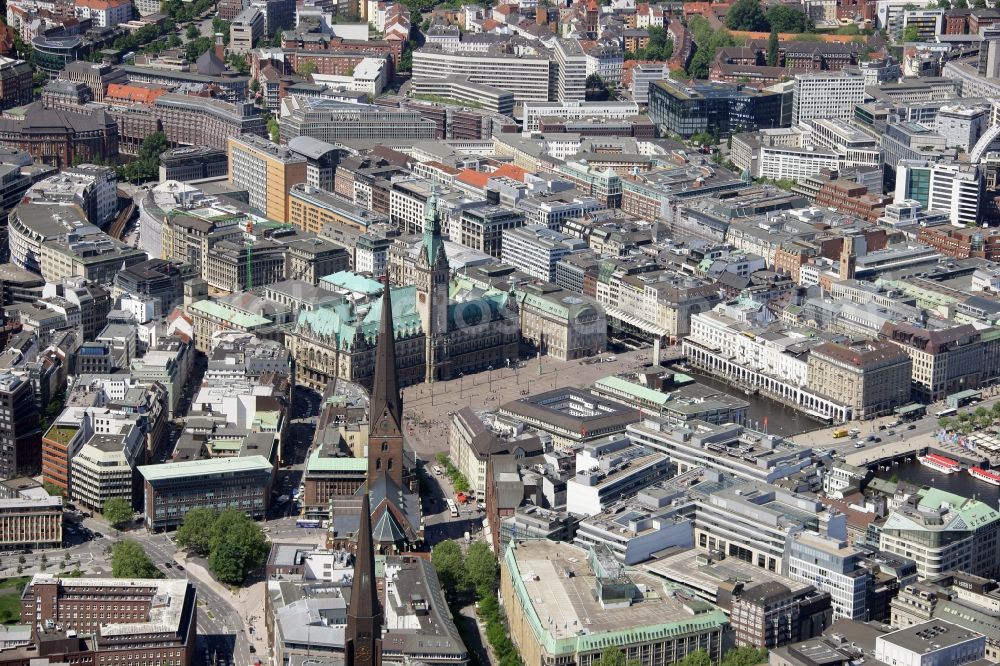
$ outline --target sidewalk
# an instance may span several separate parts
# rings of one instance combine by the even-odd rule
[[[241,627],[227,627],[233,634],[242,629],[245,633],[245,639],[253,643],[258,652],[258,658],[264,659],[268,654],[264,616],[266,585],[263,580],[245,588],[240,588],[235,595],[229,587],[218,582],[212,576],[200,563],[189,559],[179,552],[174,558],[185,566],[187,573],[199,583],[206,586],[219,596],[234,609],[242,622]]]

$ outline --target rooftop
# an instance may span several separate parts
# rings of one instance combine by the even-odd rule
[[[669,636],[692,632],[718,630],[728,622],[724,613],[716,607],[694,598],[684,591],[668,587],[660,580],[639,571],[628,571],[591,551],[573,545],[545,540],[519,542],[505,553],[503,566],[510,570],[515,592],[525,610],[531,628],[547,653],[555,656],[599,649],[604,645],[634,642],[640,633],[648,640],[656,636]],[[614,588],[616,596],[613,600],[596,598],[594,591],[601,588]],[[644,593],[639,592],[638,585],[644,586]]]
[[[269,472],[273,471],[273,466],[264,456],[254,455],[255,456],[215,458],[163,464],[141,466],[137,468],[147,482],[165,481],[199,477],[206,478],[225,475],[256,472]]]

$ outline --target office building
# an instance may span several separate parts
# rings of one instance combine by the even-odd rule
[[[39,410],[34,398],[34,392],[31,383],[9,373],[2,373],[0,377],[0,446],[0,478],[5,479],[38,474],[41,468],[41,433],[39,425]]]
[[[532,133],[539,132],[542,118],[568,122],[593,119],[606,122],[615,120],[624,121],[639,117],[639,105],[635,102],[609,100],[605,101],[570,101],[562,100],[555,102],[535,101],[521,103],[522,132]]]
[[[876,638],[875,658],[880,662],[900,666],[941,666],[947,664],[961,665],[981,660],[985,653],[986,636],[942,620],[934,620],[929,622],[901,629]]]
[[[945,328],[923,327],[907,322],[886,321],[880,328],[879,337],[901,347],[912,358],[912,390],[915,397],[926,402],[941,400],[953,393],[978,386],[986,367],[982,335],[972,324],[958,324]]]
[[[172,93],[163,93],[151,105],[152,112],[172,145],[189,146],[208,146],[228,152],[228,138],[250,135],[265,137],[267,133],[266,124],[258,109],[250,102],[237,101],[232,103],[222,100]]]
[[[738,583],[732,600],[730,618],[737,646],[770,650],[807,637],[818,635],[829,623],[829,594],[817,593],[811,586],[803,589],[795,589],[777,579],[754,584]]]
[[[118,127],[113,117],[101,108],[83,111],[43,108],[41,102],[34,102],[24,107],[24,113],[15,117],[6,116],[0,119],[0,146],[25,151],[38,161],[60,169],[81,163],[112,162],[118,155]]]
[[[366,139],[377,140],[432,139],[436,138],[437,126],[433,121],[422,117],[419,112],[362,104],[348,103],[329,98],[292,95],[283,99],[280,126],[281,139],[287,142],[296,137],[305,136],[329,142]]]
[[[129,579],[61,577],[53,574],[36,574],[31,578],[21,596],[21,617],[34,619],[30,623],[32,645],[4,653],[4,659],[21,658],[15,663],[25,663],[49,651],[48,643],[52,641],[60,658],[77,663],[126,663],[169,662],[178,666],[194,666],[197,662],[197,589],[186,579]]]
[[[895,203],[908,199],[917,200],[925,210],[946,213],[950,222],[956,226],[976,226],[981,218],[983,203],[983,171],[979,166],[954,162],[938,162],[923,160],[902,160],[896,165],[895,178]]]
[[[560,102],[575,101],[581,101],[585,100],[587,72],[587,56],[577,38],[556,40],[554,51],[554,62],[557,68],[556,92]]]
[[[855,106],[864,101],[865,79],[860,74],[847,71],[831,71],[797,74],[794,79],[792,121],[794,126],[800,122],[813,119],[853,118]]]
[[[231,53],[242,54],[249,53],[257,42],[265,33],[265,17],[262,10],[253,6],[244,9],[230,24],[230,38],[229,49]]]
[[[62,548],[63,501],[61,497],[49,496],[42,497],[28,496],[20,496],[11,498],[0,499],[0,547],[6,552],[12,551],[54,548]]]
[[[459,76],[447,76],[440,78],[422,78],[413,82],[415,97],[426,96],[445,98],[461,106],[468,106],[506,115],[512,115],[515,103],[514,95],[509,91],[487,85],[471,82],[467,78]]]
[[[832,601],[833,620],[844,618],[863,621],[868,619],[868,590],[873,584],[870,571],[861,566],[861,552],[844,541],[817,534],[799,533],[793,536],[789,545],[788,576],[793,579],[816,586],[819,590],[829,593]]]
[[[1000,567],[996,554],[1000,544],[1000,513],[990,505],[978,500],[963,497],[934,488],[924,488],[908,498],[903,504],[891,512],[883,524],[879,539],[879,547],[883,550],[914,559],[917,564],[918,574],[921,579],[937,576],[949,571],[960,571],[982,577],[996,577]]]
[[[1000,597],[997,581],[960,572],[949,572],[940,576],[928,578],[918,582],[911,581],[901,585],[898,593],[890,601],[891,618],[889,622],[891,626],[900,629],[924,624],[932,620],[944,620],[963,628],[983,634],[986,638],[985,658],[992,663],[1000,663],[1000,621],[995,610]]]
[[[58,202],[78,205],[83,210],[88,221],[92,224],[102,228],[109,224],[118,212],[117,177],[115,170],[111,168],[88,164],[65,169],[58,174],[40,181],[31,186],[25,194],[24,201]]]
[[[586,248],[587,244],[582,239],[571,237],[542,225],[530,225],[504,231],[501,257],[503,262],[523,271],[533,277],[546,282],[555,282],[556,263],[566,255]]]
[[[33,99],[32,68],[28,62],[4,57],[0,59],[0,110],[29,104]]]
[[[772,483],[796,473],[810,464],[811,449],[774,435],[754,431],[741,425],[729,423],[715,425],[695,422],[683,425],[672,424],[667,419],[648,416],[642,421],[628,426],[627,433],[635,441],[666,452],[680,473],[698,467],[704,467],[721,473],[734,475],[742,480]],[[742,451],[750,442],[766,443],[768,447],[756,451],[751,462]]]
[[[274,467],[272,462],[260,455],[208,459],[143,466],[137,468],[145,481],[145,508],[147,529],[158,531],[179,527],[189,509],[206,507],[219,511],[235,507],[255,519],[263,518],[269,506]]]
[[[667,476],[670,466],[669,459],[663,452],[640,445],[633,445],[627,437],[609,437],[600,441],[586,443],[576,455],[576,475],[567,481],[566,510],[573,515],[586,517],[600,514],[612,503],[631,496],[643,488]]]
[[[848,346],[840,343],[827,342],[812,348],[808,360],[808,388],[837,402],[851,406],[853,419],[864,420],[892,414],[896,408],[909,403],[911,398],[912,362],[906,352],[889,342],[877,341]]]
[[[350,202],[324,189],[307,184],[301,183],[292,186],[288,192],[290,223],[310,233],[321,234],[328,228],[347,227],[361,234],[367,232],[368,228],[389,223],[389,217]],[[360,273],[364,270],[359,265],[354,266]]]
[[[502,256],[502,244],[505,231],[519,227],[524,224],[524,214],[502,206],[495,206],[491,205],[464,210],[461,215],[460,222],[460,237],[459,242],[463,245],[498,258]]]
[[[984,106],[949,105],[940,107],[934,121],[934,131],[946,139],[946,146],[950,148],[959,148],[966,153],[970,153],[988,127],[990,118],[989,109]]]
[[[238,138],[230,137],[228,143],[229,179],[233,186],[247,190],[250,198],[250,205],[269,219],[281,222],[288,222],[290,218],[288,193],[292,186],[306,181],[307,160],[286,147],[255,136]]]
[[[494,48],[484,53],[463,51],[448,52],[438,46],[426,45],[413,53],[413,82],[420,87],[422,79],[438,79],[456,76],[477,84],[481,84],[508,91],[513,94],[515,102],[550,100],[550,72],[553,68],[550,58],[546,55],[525,53],[517,54]],[[585,80],[586,58],[581,52],[578,57],[570,59],[575,68],[570,72],[569,81],[574,81],[577,73],[576,65],[582,65]],[[575,85],[570,85],[568,90],[573,91]]]
[[[540,352],[563,361],[585,358],[601,353],[607,348],[608,333],[607,318],[604,307],[577,291],[568,290],[551,283],[536,285],[525,285],[516,291],[518,301],[522,342],[533,345]]]
[[[736,133],[780,126],[782,98],[780,94],[771,91],[746,88],[740,85],[716,82],[693,83],[688,85],[670,79],[651,82],[649,93],[649,117],[658,127],[661,133],[670,133],[686,138],[711,130],[724,137]]]
[[[225,178],[228,174],[228,158],[227,151],[204,145],[202,146],[182,147],[169,150],[160,155],[160,166],[159,170],[160,182],[171,180],[184,182]]]
[[[135,468],[145,462],[145,441],[137,427],[122,428],[122,434],[94,434],[71,460],[72,496],[78,503],[92,510],[100,512],[108,500],[117,498],[126,500],[134,507],[142,507],[141,480]]]
[[[721,659],[722,639],[728,628],[728,619],[718,607],[672,594],[642,594],[639,589],[662,590],[662,583],[648,574],[627,570],[606,548],[589,549],[545,540],[527,540],[504,548],[501,560],[501,596],[508,615],[511,638],[526,666],[542,666],[562,659],[576,664],[589,663],[609,647],[617,647],[630,659],[642,659],[651,666],[667,666],[698,650],[704,650],[713,661]]]

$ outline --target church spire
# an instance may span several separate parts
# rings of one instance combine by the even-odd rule
[[[432,185],[431,194],[425,207],[425,217],[423,231],[423,247],[422,251],[426,259],[427,265],[433,266],[443,252],[443,245],[437,207],[436,185]]]
[[[381,642],[382,614],[377,589],[374,550],[372,534],[370,498],[366,487],[363,494],[359,528],[357,534],[357,546],[345,637],[345,648],[346,666],[378,666],[381,662]]]
[[[397,428],[401,433],[402,413],[402,398],[399,387],[397,374],[392,306],[388,274],[385,279],[382,303],[380,325],[370,405],[370,423],[382,419],[386,410]]]

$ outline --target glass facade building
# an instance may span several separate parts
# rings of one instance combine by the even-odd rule
[[[716,82],[704,82],[691,85],[684,85],[672,80],[652,82],[649,95],[649,114],[651,119],[659,128],[661,133],[673,134],[686,138],[701,133],[725,136],[740,132],[780,127],[782,114],[782,97],[780,93],[761,91],[735,84]]]

